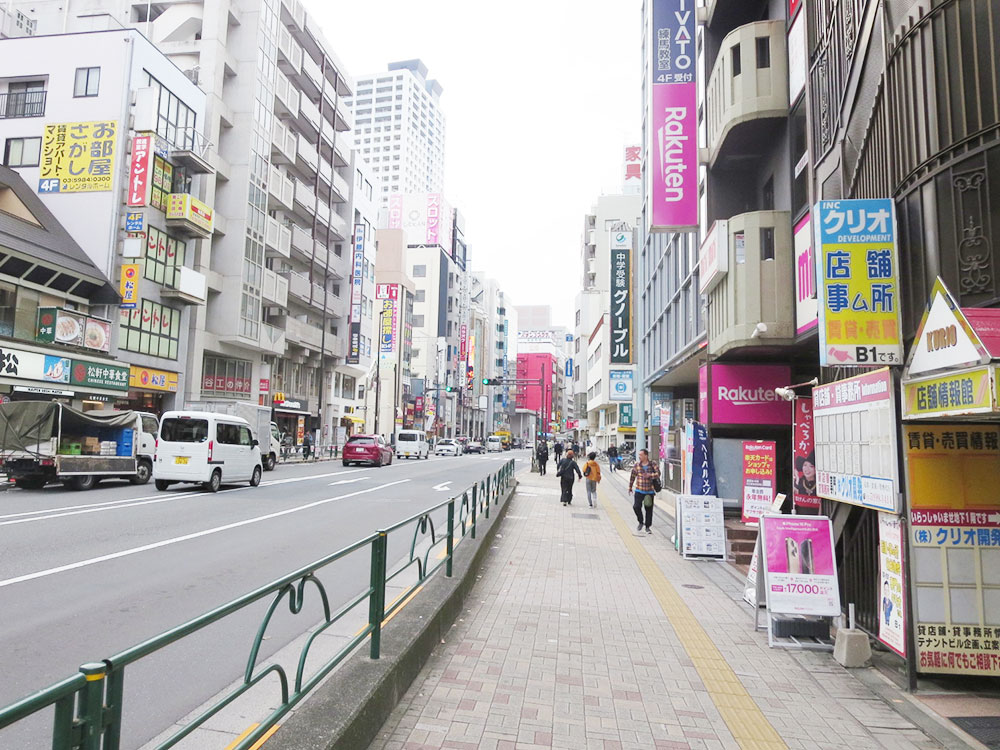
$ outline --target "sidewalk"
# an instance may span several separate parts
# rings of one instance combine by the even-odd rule
[[[764,633],[754,633],[752,611],[741,599],[742,585],[724,563],[683,561],[672,549],[667,515],[656,513],[652,536],[637,535],[624,475],[604,479],[598,509],[588,508],[583,483],[577,483],[572,506],[560,506],[557,478],[522,472],[520,484],[472,598],[476,604],[454,626],[453,635],[439,647],[371,745],[376,750],[547,748],[655,749],[778,748],[888,748],[904,750],[969,747],[935,726],[928,730],[947,739],[939,743],[903,714],[926,726],[931,721],[893,688],[891,700],[878,697],[886,686],[874,670],[862,670],[866,678],[837,666],[829,653],[769,650]]]

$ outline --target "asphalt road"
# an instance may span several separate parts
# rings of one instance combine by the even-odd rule
[[[526,468],[527,450],[508,453],[395,462],[383,468],[344,467],[338,462],[281,465],[256,488],[234,485],[215,495],[182,486],[158,493],[151,484],[139,487],[110,481],[89,492],[71,492],[55,486],[39,491],[12,489],[0,494],[0,675],[0,707],[73,674],[81,663],[101,660],[158,634],[445,499],[500,468],[504,459],[519,458],[518,469]],[[252,639],[269,601],[263,601],[126,669],[126,748],[137,747],[242,674]],[[324,580],[334,608],[367,587],[370,557],[366,549],[337,562],[336,575]],[[321,609],[308,603],[299,617],[275,617],[264,645],[263,658],[279,649],[321,618]],[[0,732],[0,748],[16,747],[22,750],[47,747],[52,713],[44,712],[36,721]],[[390,539],[390,565],[408,553],[410,539]]]

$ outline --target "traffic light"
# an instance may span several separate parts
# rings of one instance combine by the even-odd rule
[[[448,393],[454,392],[454,387],[450,385],[444,387],[444,391]]]
[[[501,378],[482,378],[482,384],[488,386],[492,386],[501,385]]]

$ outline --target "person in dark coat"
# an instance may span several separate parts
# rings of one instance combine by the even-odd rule
[[[615,444],[611,444],[607,450],[607,454],[609,461],[609,466],[612,473],[616,471],[618,467],[618,463],[619,459],[617,446]]]
[[[582,481],[582,473],[574,457],[573,450],[569,450],[564,458],[558,463],[557,470],[557,476],[559,477],[561,486],[561,504],[568,505],[572,503],[573,487],[574,481]],[[574,471],[576,475],[576,479],[574,480]]]
[[[547,463],[549,459],[549,454],[548,447],[545,441],[543,440],[538,443],[536,450],[536,458],[539,469],[539,475],[545,475],[546,473]]]
[[[304,462],[305,461],[309,460],[312,452],[313,442],[312,436],[310,432],[306,432],[303,439],[302,450]]]
[[[557,464],[557,466],[560,461],[563,453],[563,444],[558,441],[554,443],[553,448],[554,457]]]

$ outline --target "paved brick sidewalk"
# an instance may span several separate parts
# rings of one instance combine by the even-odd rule
[[[753,632],[751,609],[740,600],[740,584],[717,563],[683,561],[672,549],[667,529],[655,527],[653,536],[637,535],[630,505],[619,479],[604,482],[598,509],[588,509],[582,483],[570,508],[559,505],[556,477],[522,473],[519,487],[466,612],[426,666],[371,746],[378,750],[542,748],[604,749],[825,748],[924,750],[943,747],[895,711],[825,653],[795,652],[768,649],[765,634]]]

